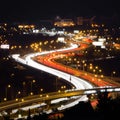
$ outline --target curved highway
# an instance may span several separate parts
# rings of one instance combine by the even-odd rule
[[[75,88],[71,90],[74,91],[68,94],[67,92],[65,95],[65,93],[57,95],[57,92],[52,98],[52,93],[51,95],[51,99],[55,99],[67,96],[76,94],[75,90],[83,90],[82,93],[83,93],[85,89],[91,89],[95,87],[96,86],[102,87],[107,86],[112,86],[114,87],[118,85],[115,83],[113,83],[108,80],[104,80],[94,76],[94,74],[87,73],[84,71],[80,71],[72,68],[68,66],[63,65],[60,63],[55,62],[54,58],[55,59],[61,57],[61,55],[63,56],[68,55],[69,52],[73,52],[79,50],[85,49],[85,48],[89,47],[89,44],[83,44],[81,43],[79,47],[75,44],[71,44],[71,46],[72,47],[68,48],[57,50],[48,51],[35,53],[28,54],[24,56],[19,56],[21,55],[17,54],[12,55],[12,58],[16,61],[18,62],[32,67],[49,73],[62,78],[68,82],[70,82],[74,87]],[[27,103],[33,103],[33,101],[39,101],[43,99],[47,99],[46,96],[39,98],[41,96],[33,96],[35,97],[31,97],[28,101],[26,98],[25,102],[20,102],[16,103],[15,101],[12,101],[12,103],[7,103],[9,104],[2,107],[5,108],[5,109],[10,107],[14,107],[14,105],[19,106],[19,104],[23,104],[24,105]],[[71,103],[68,105],[64,106],[64,109],[68,107],[74,106],[76,104],[80,101],[86,101],[87,97],[86,95],[83,95],[81,96],[79,91],[78,93],[80,96],[79,99],[78,99],[72,103]],[[58,108],[61,109],[63,108]],[[56,96],[58,97],[55,97]],[[50,97],[49,98],[50,100]]]
[[[53,63],[50,59],[52,58],[48,55],[52,53],[67,52],[72,50],[72,51],[79,48],[78,47],[77,45],[72,45],[72,47],[64,49],[56,50],[49,51],[38,53],[33,53],[26,55],[22,57],[21,57],[18,55],[12,55],[12,58],[16,60],[16,61],[29,66],[36,68],[54,75],[60,77],[74,85],[76,89],[86,89],[93,88],[93,85],[88,82],[85,81],[85,80],[78,77],[75,77],[75,75],[71,75],[70,73],[65,73],[67,72],[63,70],[59,70],[48,65],[52,65],[55,67],[57,67],[56,63],[53,65]],[[45,57],[43,60],[41,57],[41,61],[37,61],[37,62],[34,60],[32,59],[38,56],[45,56]],[[58,66],[61,68],[62,66],[63,65]],[[67,67],[63,68],[66,69],[66,68]],[[75,71],[70,71],[73,72]],[[40,63],[41,62],[43,63]]]
[[[70,48],[62,49],[53,51],[49,51],[38,53],[33,53],[32,55],[32,53],[21,57],[20,55],[16,54],[12,55],[12,58],[16,60],[15,61],[19,62],[26,65],[36,68],[54,75],[60,77],[69,82],[72,84],[73,84],[74,88],[72,89],[72,93],[70,92],[71,93],[65,92],[67,93],[58,94],[58,92],[55,93],[55,95],[50,94],[51,98],[50,96],[49,99],[56,99],[58,98],[76,95],[78,95],[76,94],[80,95],[78,99],[72,103],[68,103],[70,104],[66,106],[69,107],[70,107],[76,104],[80,101],[85,101],[87,100],[87,96],[86,95],[82,95],[82,97],[80,94],[83,94],[83,90],[82,93],[76,91],[77,90],[89,89],[93,88],[93,85],[90,83],[80,78],[65,72],[64,70],[64,72],[60,70],[54,69],[56,68],[51,68],[51,67],[46,65],[46,64],[39,63],[32,59],[35,58],[37,56],[43,56],[43,55],[45,56],[52,53],[57,52],[62,52],[62,51],[66,52],[70,50],[73,50],[78,48],[78,46],[74,45],[73,44]],[[10,108],[11,109],[12,109],[18,106],[18,108],[20,104],[22,106],[35,102],[37,100],[39,101],[45,99],[47,99],[46,96],[45,96],[41,98],[40,95],[33,95],[35,96],[30,96],[30,98],[25,97],[23,102],[21,98],[21,101],[11,100],[13,101],[8,101],[4,103],[3,102],[0,106],[0,111],[2,111]],[[50,62],[51,62],[49,58],[48,60]],[[74,94],[74,89],[76,92]],[[66,108],[64,105],[64,109]],[[61,109],[60,107],[59,109]]]

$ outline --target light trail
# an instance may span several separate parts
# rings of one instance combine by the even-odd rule
[[[90,78],[91,80],[93,75],[90,76],[89,74],[88,78],[86,75],[83,79],[70,74],[70,73],[63,72],[61,68],[61,70],[59,70],[55,68],[54,69],[52,65],[55,65],[54,60],[56,57],[60,57],[58,55],[59,52],[64,52],[62,53],[75,50],[79,49],[78,48],[78,46],[73,44],[72,45],[71,43],[72,47],[64,49],[48,51],[35,53],[28,54],[22,57],[19,56],[21,55],[12,55],[12,58],[16,60],[16,61],[21,63],[32,67],[49,73],[61,78],[62,78],[68,82],[75,86],[75,88],[73,89],[71,89],[71,91],[78,90],[86,89],[90,89],[94,88],[94,86],[85,80],[84,79],[84,78],[89,80]],[[74,101],[71,102],[65,105],[62,105],[56,109],[61,110],[62,110],[73,106],[77,104],[81,101],[87,101],[87,99],[88,101],[87,94],[96,93],[96,90],[89,90],[91,91],[86,91],[85,94],[87,95],[83,95],[79,96],[79,98]],[[58,102],[59,104],[59,101],[65,100],[67,98],[62,98],[58,99],[55,99],[51,102],[56,103]],[[32,58],[35,58],[36,56],[40,56],[40,60],[41,59],[39,63],[33,60]],[[111,85],[104,81],[104,83],[102,80],[102,83],[98,85],[101,86]],[[54,53],[55,53],[55,56],[53,56],[50,58],[49,54],[53,55],[51,54]],[[81,45],[81,49],[84,48],[88,47],[83,45],[82,47]],[[49,110],[45,112],[47,113],[51,111],[49,111]],[[50,64],[51,64],[51,66],[46,66]],[[119,92],[119,89],[116,89],[116,91],[118,90]],[[112,89],[108,90],[111,91],[112,91]],[[62,67],[62,63],[61,66],[58,67]],[[79,73],[78,70],[77,73]],[[95,81],[98,82],[98,80]],[[42,56],[45,55],[44,57]],[[42,63],[43,61],[43,65]]]
[[[31,59],[34,57],[40,55],[49,54],[53,52],[60,51],[65,51],[77,48],[77,45],[73,45],[72,43],[72,47],[64,49],[57,50],[47,51],[39,53],[32,53],[24,56],[23,58],[18,55],[12,55],[12,58],[16,60],[16,61],[21,63],[32,67],[38,69],[49,73],[64,79],[65,80],[69,82],[74,85],[77,90],[82,89],[86,89],[93,88],[93,85],[86,81],[80,78],[74,76],[70,74],[63,72],[59,70],[57,70],[55,69],[44,65],[36,62],[33,60]]]
[[[68,82],[69,82],[75,86],[75,88],[71,90],[75,90],[88,89],[93,88],[93,85],[86,81],[80,78],[70,74],[55,69],[42,64],[38,63],[31,58],[35,57],[39,55],[42,55],[49,54],[54,52],[65,51],[77,48],[79,46],[75,45],[72,44],[72,47],[64,49],[57,50],[47,51],[39,53],[33,53],[23,56],[25,57],[19,57],[21,56],[17,54],[17,55],[14,54],[13,56],[12,54],[12,58],[16,60],[16,61],[21,63],[32,67],[43,71],[47,72],[56,76],[62,78]],[[81,101],[85,101],[88,100],[87,96],[85,95],[81,95],[83,96],[79,96],[79,98],[73,102],[69,103],[65,105],[63,105],[57,109],[60,110],[65,109],[73,106],[77,104]],[[60,100],[61,99],[57,99],[56,102],[59,102]],[[29,108],[31,108],[30,106]],[[25,109],[24,107],[23,109]]]

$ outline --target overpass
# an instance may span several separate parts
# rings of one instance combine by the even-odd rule
[[[76,96],[80,96],[93,94],[97,94],[101,92],[101,93],[106,92],[110,93],[113,92],[111,93],[116,92],[120,92],[120,87],[113,87],[108,86],[104,87],[97,87],[89,89],[75,90],[76,89],[70,90],[68,90],[59,92],[55,92],[39,95],[41,94],[35,95],[33,95],[22,98],[19,98],[19,101],[18,99],[4,102],[2,103],[0,103],[0,112],[10,110],[16,109],[22,107],[28,106],[33,104],[34,103],[40,103],[49,101],[54,100],[59,98],[63,98]]]

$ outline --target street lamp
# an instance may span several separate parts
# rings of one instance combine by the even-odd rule
[[[7,101],[8,93],[8,88],[12,87],[11,86],[10,84],[6,86],[5,91],[5,96],[4,101]]]
[[[20,97],[21,91],[18,91],[16,95],[16,101],[18,101]]]
[[[33,95],[32,86],[33,88],[33,83],[37,82],[34,80],[32,80],[31,83],[31,90],[30,95]]]
[[[114,71],[112,71],[111,76],[111,80],[113,77],[116,73],[115,71]]]
[[[86,66],[88,65],[85,63],[85,60],[82,61],[83,71],[84,71]]]
[[[43,88],[41,88],[40,91],[41,94],[43,92]]]

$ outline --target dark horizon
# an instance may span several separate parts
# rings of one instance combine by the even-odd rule
[[[17,22],[25,22],[23,21],[29,22],[34,21],[38,21],[42,19],[52,19],[56,17],[56,16],[60,16],[62,18],[71,18],[79,16],[87,17],[92,16],[103,16],[107,17],[118,16],[120,15],[120,10],[118,1],[114,0],[115,1],[111,1],[105,0],[107,1],[102,0],[100,1],[94,0],[90,1],[84,0],[70,0],[63,1],[65,0],[57,1],[53,1],[55,0],[49,1],[51,0],[45,0],[41,2],[39,0],[35,0],[27,1],[29,0],[23,1],[24,0],[18,1],[10,1],[4,0],[1,5],[0,8],[0,22],[4,21]]]

